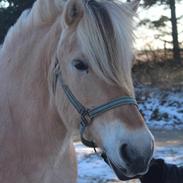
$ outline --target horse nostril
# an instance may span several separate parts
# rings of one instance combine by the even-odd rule
[[[119,150],[120,150],[120,155],[124,162],[125,162],[126,166],[129,170],[135,174],[145,172],[147,170],[148,166],[149,156],[148,156],[145,154],[143,155],[138,152],[133,146],[130,146],[130,144],[122,144]]]
[[[128,150],[128,145],[127,144],[123,144],[120,148],[120,154],[121,156],[128,165],[131,161],[131,160]]]

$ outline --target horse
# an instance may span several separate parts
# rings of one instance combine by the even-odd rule
[[[93,147],[99,147],[106,155],[114,172],[130,177],[146,173],[152,157],[154,146],[154,139],[138,109],[135,97],[131,73],[132,61],[134,57],[134,29],[133,22],[139,2],[138,0],[132,2],[124,3],[114,0],[66,0],[37,0],[30,10],[25,10],[14,25],[10,28],[0,51],[0,168],[0,182],[7,183],[77,183],[77,164],[73,141],[73,135],[77,131],[81,133],[82,142]]]

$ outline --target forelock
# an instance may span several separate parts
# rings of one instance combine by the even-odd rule
[[[133,48],[132,44],[133,40],[132,21],[132,13],[129,8],[125,5],[121,3],[114,1],[110,1],[104,0],[99,2],[94,0],[84,2],[84,16],[79,24],[78,29],[78,34],[82,49],[93,69],[99,76],[107,82],[119,85],[128,90],[132,86],[131,77],[131,62],[133,55]]]

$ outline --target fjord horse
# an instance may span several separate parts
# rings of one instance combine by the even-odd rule
[[[84,138],[94,143],[105,152],[115,172],[117,171],[129,177],[146,173],[153,151],[153,138],[142,117],[135,102],[133,102],[134,92],[131,75],[131,69],[133,57],[133,18],[139,2],[138,0],[128,3],[104,0],[99,1],[93,0],[37,0],[31,10],[25,10],[16,23],[9,31],[0,51],[0,173],[0,183],[76,183],[77,177],[77,168],[76,157],[73,145],[73,134],[80,127],[80,117],[86,122],[86,115],[76,107],[81,104],[88,109],[95,109],[96,106],[112,101],[104,107],[101,114],[89,119],[91,123],[84,129]],[[120,106],[118,107],[115,99],[120,97]],[[106,106],[108,110],[104,112]],[[78,99],[73,98],[72,94]],[[83,112],[92,112],[87,110]]]

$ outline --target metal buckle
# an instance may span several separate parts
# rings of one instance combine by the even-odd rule
[[[92,120],[92,119],[89,114],[88,111],[86,111],[82,114],[81,115],[81,122],[82,126],[86,127],[91,124]]]
[[[92,141],[87,141],[89,140],[85,139],[84,134],[86,127],[91,124],[92,120],[92,119],[89,114],[87,110],[85,111],[81,114],[80,130],[80,134],[82,143],[87,146],[95,149],[95,147],[97,147],[95,143]]]

